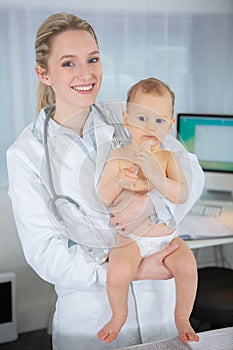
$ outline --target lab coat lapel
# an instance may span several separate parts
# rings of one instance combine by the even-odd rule
[[[73,132],[69,130],[67,133],[65,128],[59,128],[61,129],[57,130],[55,135],[54,136],[54,149],[55,153],[57,153],[61,155],[63,155],[64,159],[70,159],[74,161],[77,163],[82,164],[86,157],[86,152],[81,145],[80,146],[81,141],[77,135]],[[78,158],[77,156],[78,153]]]

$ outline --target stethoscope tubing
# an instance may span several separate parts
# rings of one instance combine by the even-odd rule
[[[64,223],[61,217],[58,212],[57,208],[56,203],[59,200],[64,200],[73,205],[74,205],[79,212],[82,216],[86,223],[92,227],[99,236],[104,244],[105,244],[105,248],[109,248],[107,243],[103,236],[99,231],[91,220],[88,216],[86,212],[82,209],[80,204],[72,198],[66,195],[61,195],[56,193],[53,182],[52,170],[51,165],[49,150],[48,143],[48,131],[50,116],[50,114],[48,113],[45,120],[44,125],[44,144],[45,160],[48,179],[48,183],[51,194],[51,205],[52,211],[54,215],[59,222],[60,223],[64,225]]]

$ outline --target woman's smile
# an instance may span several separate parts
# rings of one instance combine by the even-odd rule
[[[88,94],[93,92],[94,86],[96,84],[92,83],[94,84],[87,84],[89,85],[84,84],[76,85],[72,86],[72,89],[82,94]]]

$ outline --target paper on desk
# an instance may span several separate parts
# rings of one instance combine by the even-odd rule
[[[183,220],[180,225],[179,230],[179,234],[180,236],[185,235],[189,235],[191,239],[209,238],[213,238],[229,236],[233,236],[233,231],[231,230],[217,219],[216,217],[205,216],[187,215]]]
[[[233,350],[233,327],[227,327],[229,328],[225,328],[209,331],[198,333],[200,339],[198,343],[192,342],[190,344],[192,349],[195,350]]]
[[[128,347],[119,349],[120,350],[192,350],[192,348],[188,345],[184,345],[177,337],[168,340],[156,342],[157,343],[150,343],[138,345],[136,345],[132,347]]]
[[[121,348],[118,350],[233,350],[233,327],[226,328],[214,330],[203,332],[198,333],[200,339],[199,342],[189,342],[189,344],[185,345],[178,339],[178,337],[167,340],[156,342],[138,345],[133,346],[129,347]]]

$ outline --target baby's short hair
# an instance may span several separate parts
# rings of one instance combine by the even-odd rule
[[[152,77],[153,78],[149,78],[141,80],[132,86],[129,90],[127,94],[127,103],[133,102],[132,101],[137,92],[140,90],[144,93],[153,94],[160,96],[163,96],[167,91],[170,95],[172,100],[172,107],[174,111],[175,96],[174,92],[171,90],[169,86],[160,80]]]

